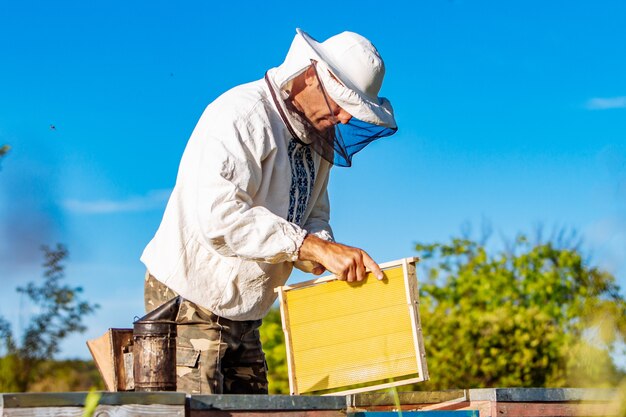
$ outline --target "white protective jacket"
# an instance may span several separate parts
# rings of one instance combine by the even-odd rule
[[[331,165],[309,147],[293,139],[278,112],[266,81],[261,80],[236,87],[225,93],[207,107],[192,134],[182,157],[176,182],[157,233],[144,250],[141,260],[153,276],[185,298],[206,308],[218,315],[233,320],[251,320],[263,318],[276,298],[274,288],[286,283],[307,231],[331,241],[332,233],[329,223],[329,201],[326,189]],[[281,85],[302,70],[302,64],[290,65],[288,61],[267,73],[274,86]]]

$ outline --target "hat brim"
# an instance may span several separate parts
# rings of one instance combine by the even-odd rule
[[[330,97],[340,106],[354,117],[372,124],[392,128],[397,127],[390,101],[382,97],[371,98],[352,84],[349,79],[341,70],[341,65],[335,61],[333,57],[325,51],[324,45],[311,37],[305,32],[298,28],[296,31],[302,38],[310,49],[310,53],[317,62],[320,67],[319,75]],[[336,79],[336,80],[327,73],[330,72]]]

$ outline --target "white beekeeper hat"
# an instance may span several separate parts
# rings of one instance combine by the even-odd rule
[[[371,42],[357,33],[346,31],[336,35],[320,43],[300,29],[296,29],[297,34],[305,41],[303,45],[308,49],[305,54],[316,61],[319,69],[318,73],[329,96],[339,105],[354,117],[366,122],[381,126],[392,128],[396,127],[393,111],[389,100],[378,96],[383,80],[385,72],[384,63],[377,50]]]

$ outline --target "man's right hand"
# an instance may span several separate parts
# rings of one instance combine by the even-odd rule
[[[334,274],[341,280],[345,280],[349,282],[360,281],[364,280],[367,270],[371,272],[381,281],[384,276],[379,266],[366,252],[361,249],[321,239],[314,235],[309,234],[305,238],[299,252],[299,260],[317,262]]]

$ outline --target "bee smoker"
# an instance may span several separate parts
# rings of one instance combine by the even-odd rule
[[[176,391],[176,347],[177,325],[175,320],[180,305],[181,297],[175,297],[133,323],[133,370],[135,391]]]

